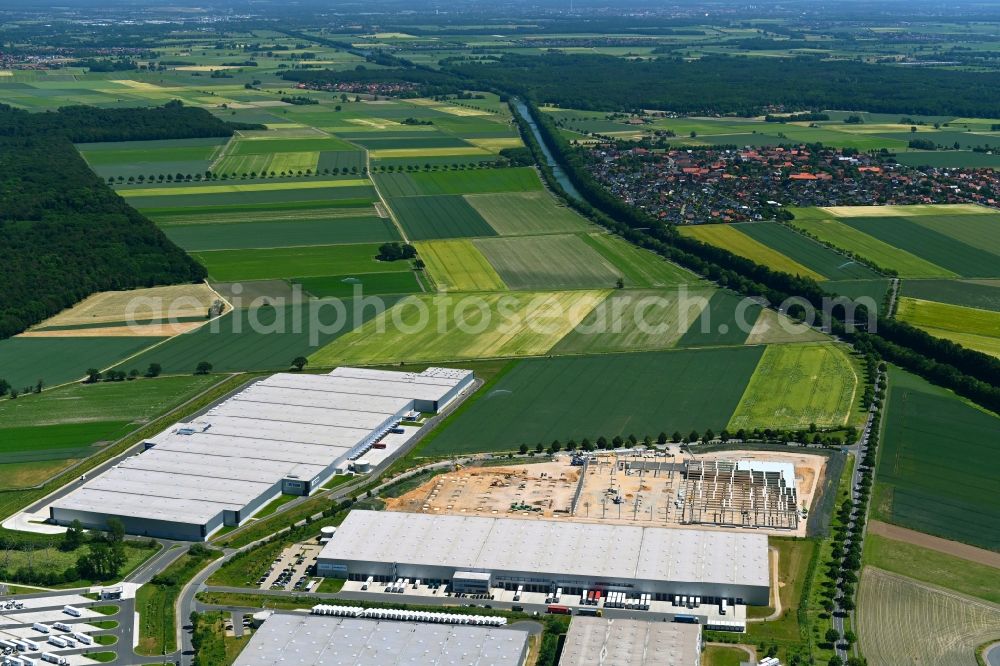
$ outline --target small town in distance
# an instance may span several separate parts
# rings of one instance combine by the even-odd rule
[[[860,3],[803,7],[633,0],[520,3],[239,3],[48,3],[0,6],[0,516],[0,666],[328,666],[878,666],[1000,666],[1000,503],[996,496],[1000,426],[1000,66],[996,60],[1000,4]]]

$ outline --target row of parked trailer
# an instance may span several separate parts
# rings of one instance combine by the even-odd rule
[[[634,610],[649,610],[650,606],[651,594],[643,593],[636,595],[630,595],[624,592],[619,592],[611,591],[607,593],[604,605],[605,608],[618,608]]]
[[[338,606],[321,604],[311,608],[311,613],[315,615],[327,615],[331,616],[404,621],[487,626],[502,626],[507,624],[507,618],[499,616],[470,615],[436,612],[378,608],[367,608],[351,606]]]
[[[29,657],[21,655],[19,656],[5,656],[0,659],[0,666],[38,666],[38,660]],[[38,657],[41,661],[59,666],[68,666],[70,661],[66,658],[52,653],[44,652]]]

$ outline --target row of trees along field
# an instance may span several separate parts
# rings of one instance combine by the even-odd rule
[[[775,305],[794,298],[803,299],[817,312],[823,312],[824,299],[828,296],[814,280],[773,270],[725,250],[679,234],[675,228],[657,221],[641,210],[627,204],[610,193],[584,169],[586,157],[561,136],[553,120],[529,103],[529,108],[543,138],[554,151],[554,156],[585,201],[567,196],[546,164],[539,145],[521,117],[516,113],[522,136],[529,148],[533,150],[549,185],[564,196],[571,205],[587,217],[619,234],[631,242],[655,252],[723,286],[752,297],[763,297]],[[844,311],[835,308],[831,324],[833,333],[851,341],[864,350],[876,352],[886,359],[963,395],[994,411],[1000,411],[1000,360],[930,335],[904,322],[877,316],[874,331],[848,330],[843,323]],[[805,311],[802,306],[793,304],[786,310],[791,317],[801,316]],[[857,307],[855,321],[866,321],[869,313],[862,307]]]
[[[0,259],[5,278],[0,282],[0,339],[14,335],[98,291],[136,288],[201,280],[206,276],[204,268],[168,239],[152,222],[130,206],[90,170],[72,142],[113,141],[225,136],[244,126],[222,122],[203,109],[189,108],[173,102],[162,107],[147,109],[100,109],[88,107],[68,107],[55,112],[33,114],[0,104]]]
[[[549,53],[541,56],[508,55],[472,61],[457,58],[445,63],[446,69],[469,80],[485,82],[475,89],[497,89],[516,93],[540,103],[553,103],[568,108],[611,111],[638,109],[660,109],[680,112],[756,115],[775,105],[793,110],[810,109],[838,109],[874,112],[957,116],[990,117],[995,115],[994,91],[1000,88],[1000,73],[913,68],[846,61],[825,61],[817,57],[767,58],[708,56],[691,62],[679,57],[664,57],[652,60],[628,60],[605,55]]]

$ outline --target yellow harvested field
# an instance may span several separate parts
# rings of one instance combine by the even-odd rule
[[[16,337],[33,338],[58,338],[111,337],[170,337],[192,331],[204,325],[205,321],[106,326],[57,330],[28,331]]]
[[[71,326],[120,322],[132,319],[143,320],[205,316],[209,308],[220,296],[206,284],[185,284],[124,291],[108,291],[94,294],[69,309],[63,311],[39,324],[36,328],[58,326]]]
[[[13,76],[13,72],[9,70],[0,70],[0,77],[9,77]]]
[[[158,91],[181,90],[183,88],[175,88],[160,86],[150,83],[131,80],[112,80],[111,82],[119,84],[138,90]]]
[[[433,109],[440,112],[462,117],[488,116],[493,115],[491,112],[458,106],[446,105],[448,106],[434,106]]]
[[[729,251],[775,270],[823,281],[825,277],[762,243],[733,227],[723,224],[705,224],[703,225],[687,225],[679,228],[681,234]]]
[[[397,158],[422,158],[424,157],[486,155],[490,154],[489,151],[476,147],[450,147],[448,148],[418,148],[374,150],[370,152],[371,157],[376,159]]]
[[[503,138],[466,139],[468,142],[491,152],[498,152],[503,149],[510,148],[515,148],[522,147],[523,143],[519,137],[506,137]]]
[[[137,188],[119,190],[118,194],[126,198],[133,197],[211,194],[285,190],[296,189],[312,189],[361,186],[369,185],[370,181],[366,179],[346,179],[342,180],[324,180],[289,183],[285,182],[267,183],[195,186],[171,187]]]
[[[745,342],[747,345],[826,341],[830,339],[822,333],[806,325],[794,321],[784,315],[765,307],[761,312]]]
[[[982,214],[993,210],[973,204],[932,204],[928,205],[897,205],[875,206],[844,206],[822,207],[821,209],[836,217],[896,217],[920,215],[933,215]]]
[[[184,65],[173,68],[178,71],[209,72],[219,70],[238,69],[242,66],[232,65]]]
[[[349,119],[346,119],[346,122],[378,129],[386,129],[394,127],[402,127],[401,123],[391,120],[376,118],[353,118]]]

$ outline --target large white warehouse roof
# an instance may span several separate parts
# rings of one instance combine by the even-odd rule
[[[362,511],[352,511],[320,554],[319,559],[401,563],[489,571],[568,572],[584,577],[674,581],[757,586],[769,586],[766,535],[748,533],[503,518]]]
[[[327,375],[280,373],[261,380],[216,405],[190,423],[179,423],[146,441],[152,448],[128,459],[51,505],[53,518],[63,523],[79,517],[88,526],[100,525],[99,515],[200,525],[219,521],[223,511],[251,513],[243,509],[259,509],[259,501],[280,492],[283,479],[323,482],[338,464],[361,453],[374,437],[405,414],[419,400],[445,404],[473,379],[470,371],[429,369],[419,374],[342,368]]]
[[[477,626],[436,624],[276,613],[266,620],[237,659],[234,666],[392,666],[430,665],[443,666],[520,666],[526,656],[528,635],[524,630]]]

